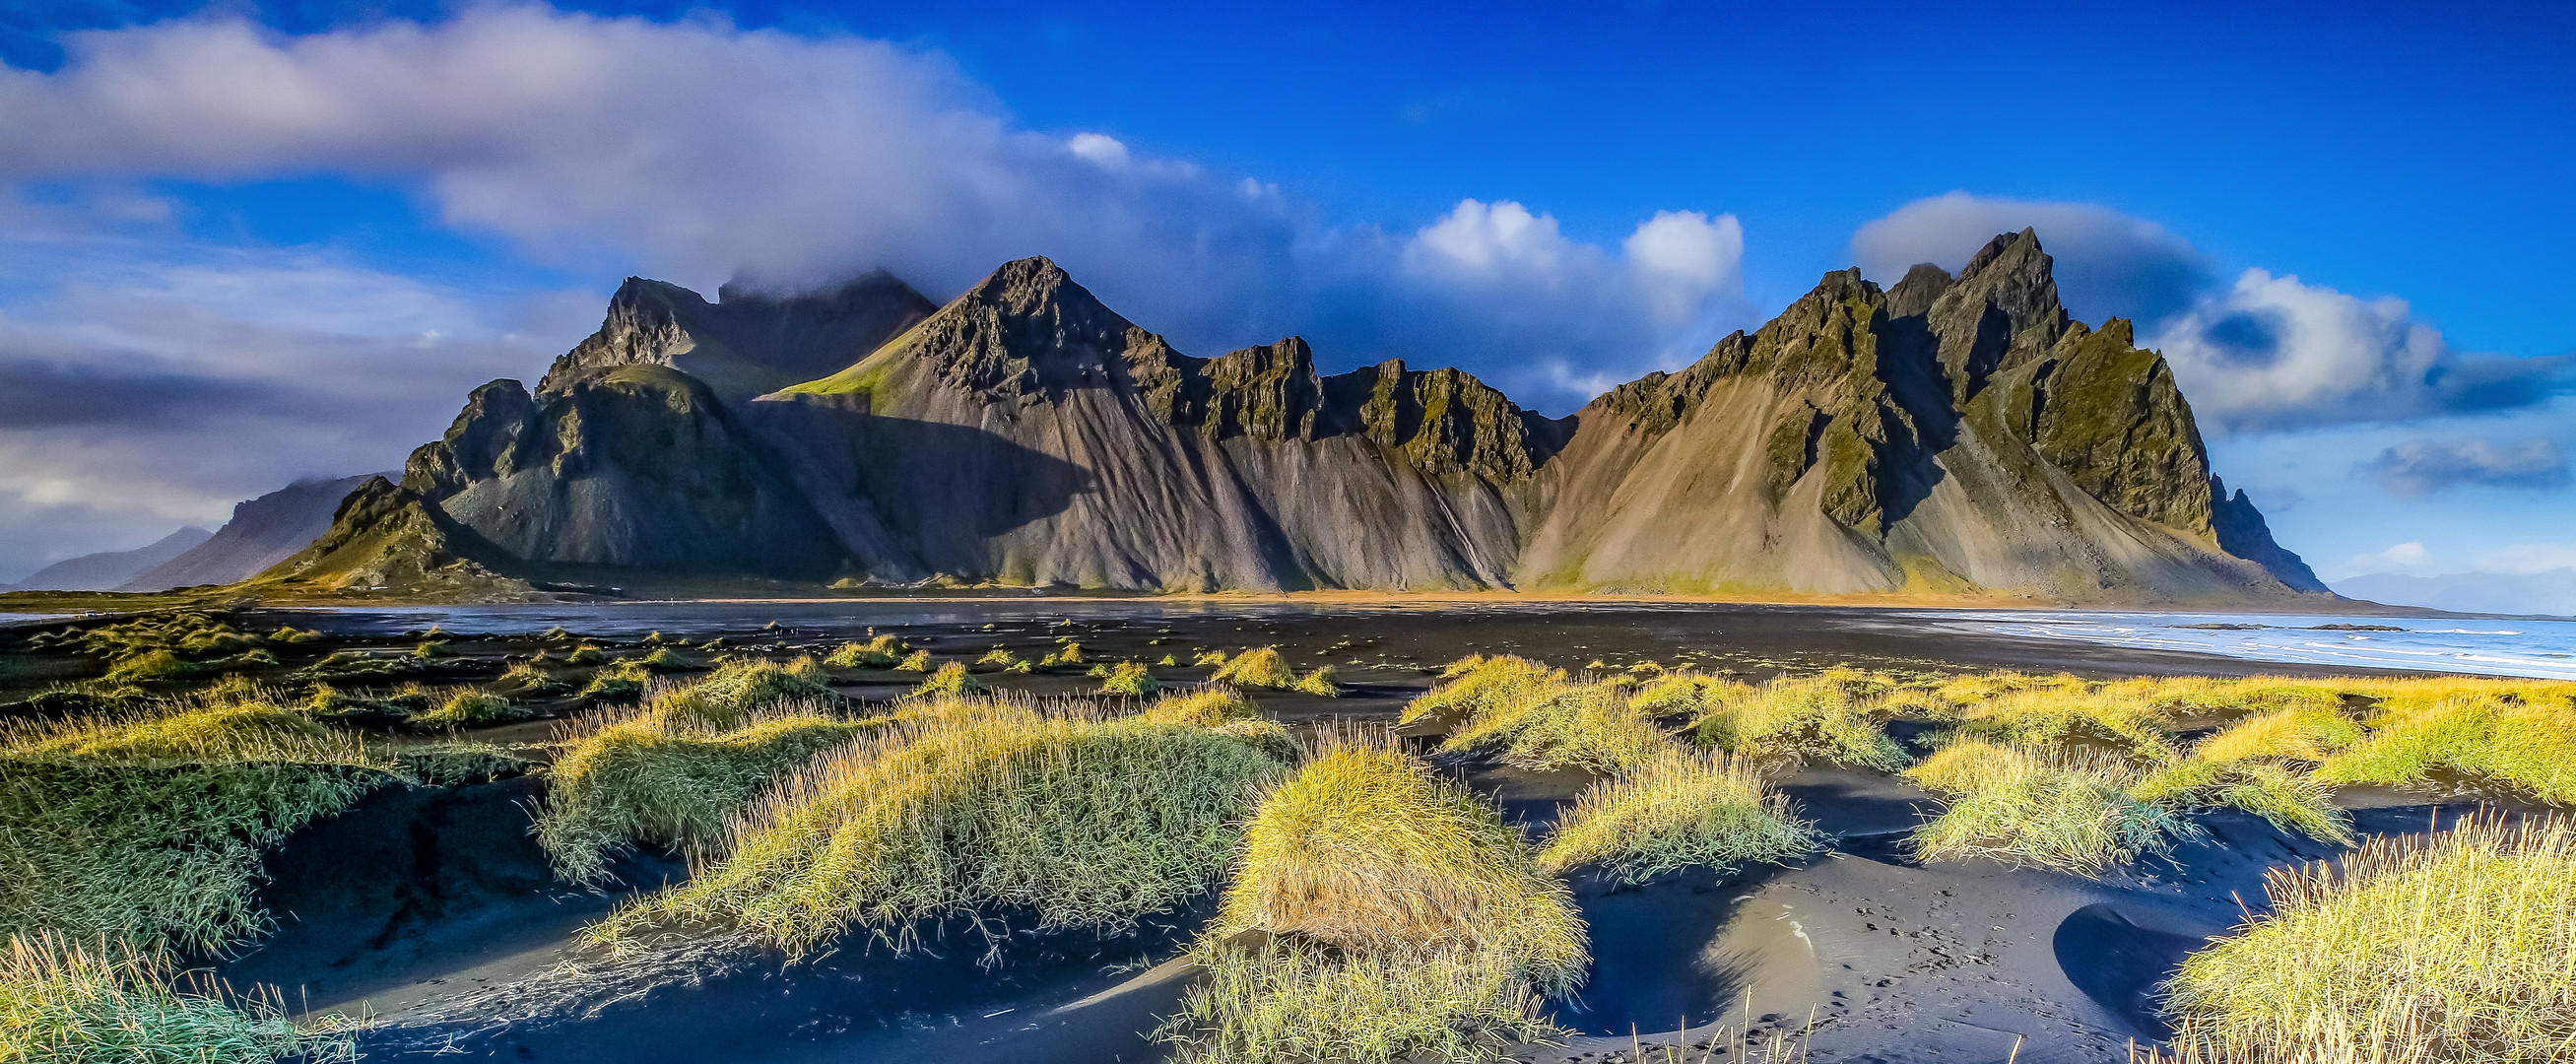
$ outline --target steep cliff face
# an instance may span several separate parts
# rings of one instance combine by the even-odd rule
[[[1187,357],[1104,306],[1046,259],[1015,262],[846,371],[749,403],[747,414],[787,454],[810,498],[869,577],[894,584],[933,579],[1174,589],[1360,587],[1481,588],[1501,583],[1520,534],[1505,493],[1545,460],[1552,427],[1462,373],[1408,371],[1396,362],[1329,378],[1316,372],[1307,344],[1295,338],[1210,359]]]
[[[2308,590],[2266,533],[2243,532],[2232,555],[2213,524],[2213,480],[2191,414],[2160,355],[2135,348],[2128,323],[2113,321],[2097,332],[2067,319],[2034,234],[1998,236],[1956,277],[1922,265],[1887,292],[1847,271],[1834,273],[1752,337],[1730,336],[1683,373],[1651,376],[1605,395],[1576,416],[1580,427],[1545,477],[1552,502],[1514,573],[1522,586],[1675,591],[1790,590],[1835,593],[1986,589],[2074,599],[2220,599]]]
[[[556,392],[533,398],[516,381],[495,381],[477,390],[442,440],[416,450],[406,465],[404,487],[513,558],[544,564],[822,578],[840,569],[840,554],[830,534],[770,453],[703,384],[686,373],[650,364],[621,366],[576,377]]]
[[[2247,599],[2320,586],[2269,534],[2250,502],[2223,494],[2170,370],[2116,319],[2095,330],[2068,319],[2036,237],[1998,236],[1958,276],[1920,265],[1890,290],[1840,270],[1755,333],[1730,335],[1692,366],[1613,388],[1568,420],[1536,416],[1464,372],[1387,363],[1326,376],[1301,338],[1196,359],[1117,314],[1045,259],[1015,261],[933,313],[887,277],[796,300],[726,294],[717,304],[657,282],[629,281],[599,332],[560,360],[535,393],[503,380],[479,389],[444,438],[414,454],[399,494],[347,512],[326,540],[365,541],[368,515],[442,532],[445,554],[492,566],[585,566],[911,585],[945,582],[1186,590],[1519,588],[1683,592],[1997,591],[2084,601]]]

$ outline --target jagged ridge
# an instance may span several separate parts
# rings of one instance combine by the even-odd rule
[[[2244,499],[2219,489],[2172,372],[2117,319],[2095,330],[2067,318],[2034,233],[1998,236],[1957,276],[1921,265],[1890,290],[1840,270],[1755,333],[1729,335],[1693,366],[1613,388],[1570,419],[1544,419],[1457,369],[1411,370],[1398,361],[1325,376],[1302,338],[1195,359],[1115,313],[1044,258],[1015,261],[925,317],[883,276],[816,297],[700,299],[680,288],[630,279],[600,332],[559,360],[533,395],[509,381],[479,389],[446,437],[414,454],[404,487],[447,518],[517,561],[894,583],[954,582],[1176,589],[1555,587],[1586,590],[1875,592],[1999,590],[2066,598],[2244,598],[2318,587]],[[835,371],[757,394],[747,384],[830,356]],[[859,357],[853,336],[903,322]]]

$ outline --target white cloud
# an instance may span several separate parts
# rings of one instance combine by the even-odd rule
[[[1107,135],[1086,132],[1074,135],[1068,143],[1069,149],[1077,156],[1109,169],[1124,170],[1131,162],[1129,150],[1123,142]]]
[[[1866,277],[1892,285],[1914,264],[1931,262],[1956,273],[1976,251],[1996,235],[2032,228],[2055,263],[2061,298],[2076,317],[2098,324],[2105,317],[2116,316],[2151,322],[2187,307],[2209,280],[2207,260],[2186,241],[2157,224],[2094,204],[1987,197],[1956,191],[1914,201],[1854,232],[1850,252]]]
[[[2576,543],[2522,543],[2482,552],[2477,557],[2476,570],[2516,575],[2528,575],[2576,567]]]
[[[2429,575],[2434,567],[2435,559],[2431,551],[2421,542],[2404,542],[2375,553],[2359,555],[2347,559],[2342,568],[2344,572],[2335,579],[2377,573],[2398,573],[2410,575]]]
[[[73,36],[58,72],[0,71],[0,178],[122,181],[162,175],[233,180],[316,172],[376,175],[416,187],[447,224],[500,234],[538,257],[591,270],[606,262],[704,289],[739,273],[776,287],[884,265],[937,297],[962,288],[1006,259],[1046,253],[1132,318],[1202,353],[1304,332],[1327,361],[1347,366],[1393,356],[1465,366],[1503,385],[1553,389],[1563,363],[1622,377],[1660,366],[1714,338],[1692,332],[1737,298],[1741,235],[1732,217],[1659,214],[1617,251],[1566,237],[1551,217],[1511,202],[1468,202],[1409,236],[1319,222],[1313,209],[1243,175],[1214,176],[1185,161],[1151,158],[1102,132],[1051,135],[1014,125],[991,96],[940,55],[849,36],[812,38],[697,19],[670,24],[521,7],[472,7],[435,26],[393,22],[287,38],[221,16]],[[1481,319],[1497,295],[1511,300],[1509,329]],[[1527,397],[1562,409],[1585,397],[1557,391]]]
[[[1740,292],[1743,237],[1740,223],[1732,215],[1711,219],[1696,211],[1665,211],[1640,224],[1623,243],[1622,247],[1658,322],[1680,324],[1703,310],[1713,297]]]
[[[2356,421],[2390,420],[2528,405],[2567,390],[2571,362],[2566,356],[2522,359],[2455,352],[2435,329],[2413,319],[2405,301],[2390,297],[2369,300],[2251,268],[2232,285],[2172,320],[2148,341],[2166,354],[2203,424],[2225,432]]]

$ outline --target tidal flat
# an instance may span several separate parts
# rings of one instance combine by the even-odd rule
[[[1024,600],[959,603],[710,603],[320,610],[209,609],[0,623],[0,852],[22,864],[0,912],[14,938],[159,951],[162,982],[303,1039],[217,1059],[431,1055],[549,1061],[997,1059],[1051,1061],[1387,1059],[1912,1061],[2295,1058],[2216,981],[2171,982],[2218,948],[2252,950],[2287,873],[2442,831],[2546,871],[2568,859],[2544,831],[2576,795],[2576,684],[2221,657],[2186,647],[2021,636],[1926,612],[1820,607],[1590,605],[1322,607]],[[2419,1059],[2506,1059],[2576,1033],[2576,994],[2524,979],[2524,1027],[2413,1013],[2403,999],[2338,997],[2312,1008],[2358,1025],[2430,1022]],[[2563,871],[2525,887],[2542,907],[2576,899]],[[2490,991],[2456,973],[2422,978],[2457,1002]],[[234,796],[168,824],[171,794]],[[2575,959],[2562,926],[2538,963]]]

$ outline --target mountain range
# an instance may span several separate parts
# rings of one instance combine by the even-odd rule
[[[2476,614],[2576,616],[2576,568],[2563,568],[2535,573],[2464,572],[2429,576],[2377,573],[2335,580],[2331,587],[2341,595],[2372,601]]]
[[[400,481],[372,478],[350,493],[321,537],[258,578],[279,588],[505,597],[550,588],[703,577],[849,586],[1058,586],[1159,592],[1348,589],[1636,593],[1999,594],[2079,602],[2247,601],[2329,593],[2298,558],[2275,543],[2250,499],[2219,484],[2171,369],[2117,318],[2093,329],[2068,317],[2035,234],[1998,235],[1957,276],[1925,264],[1888,288],[1838,270],[1756,332],[1730,334],[1694,364],[1620,385],[1563,419],[1533,413],[1464,371],[1390,361],[1328,375],[1300,337],[1200,359],[1116,313],[1046,258],[1015,260],[941,307],[884,273],[794,297],[723,289],[714,303],[678,286],[630,277],[597,332],[558,359],[533,390],[506,379],[477,388],[444,436],[412,453]]]

